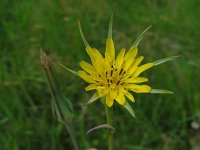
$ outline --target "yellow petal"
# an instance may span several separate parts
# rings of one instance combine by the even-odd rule
[[[95,84],[91,84],[85,88],[86,90],[87,91],[97,89],[97,85]]]
[[[86,50],[91,60],[93,65],[96,69],[98,72],[98,73],[102,72],[103,68],[102,70],[103,67],[103,64],[104,60],[102,55],[101,54],[97,49],[93,48],[92,49],[89,45],[88,47],[87,45]]]
[[[126,54],[124,58],[124,61],[126,61],[130,59],[134,59],[137,54],[138,50],[138,48],[136,47],[134,47],[130,49]]]
[[[116,90],[112,90],[111,89],[110,94],[111,99],[115,99],[117,95],[117,91]]]
[[[115,58],[115,52],[114,43],[112,39],[107,39],[106,42],[106,53],[108,53],[112,61],[113,62]]]
[[[87,52],[93,64],[94,64],[95,60],[95,51],[89,46],[87,46],[86,49]]]
[[[123,68],[126,72],[128,70],[134,61],[134,59],[129,59],[123,64]]]
[[[150,68],[154,66],[154,63],[149,63],[145,64],[139,67],[133,75],[135,77],[139,76],[141,73]]]
[[[124,105],[126,101],[124,94],[121,92],[120,92],[115,99],[120,105]]]
[[[124,81],[124,82],[133,83],[139,83],[146,82],[149,80],[147,78],[141,77],[131,77],[133,78],[129,78]]]
[[[151,87],[147,85],[134,85],[130,88],[129,89],[137,93],[149,93],[151,91]]]
[[[110,107],[113,105],[114,99],[111,99],[110,95],[108,95],[110,94],[106,95],[106,104],[109,108]]]
[[[120,69],[123,62],[123,59],[125,51],[125,50],[126,49],[122,48],[118,55],[116,59],[115,66],[118,70],[119,67]]]
[[[99,97],[105,96],[103,94],[103,90],[105,89],[98,87],[97,88],[97,89]]]
[[[95,81],[90,77],[92,76],[90,76],[84,71],[78,71],[78,73],[77,74],[83,79],[87,82],[90,83],[95,83]]]
[[[129,92],[127,92],[125,96],[130,100],[133,102],[135,102],[135,100],[131,93]]]
[[[96,49],[94,48],[88,48],[88,53],[91,59],[93,65],[97,72],[100,74],[104,71],[104,59],[100,52]]]
[[[127,92],[127,90],[125,90],[123,86],[119,85],[118,86],[118,90],[119,94],[120,92],[124,94],[128,93]]]
[[[90,74],[91,74],[95,71],[94,67],[90,64],[84,61],[81,61],[80,64],[81,68]]]
[[[134,73],[137,69],[139,64],[141,63],[144,57],[142,56],[138,57],[137,60],[136,58],[134,62],[130,67],[128,71],[130,75]]]
[[[110,88],[106,87],[103,89],[103,95],[107,95],[110,91]]]
[[[103,57],[99,50],[98,50],[94,48],[93,49],[95,53],[95,60],[98,61],[100,60],[102,62],[103,61]]]
[[[106,51],[105,54],[105,59],[106,65],[109,65],[105,67],[110,67],[113,63],[113,62],[110,56]]]

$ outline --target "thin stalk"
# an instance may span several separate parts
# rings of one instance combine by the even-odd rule
[[[49,57],[42,51],[41,52],[41,63],[45,72],[47,79],[52,95],[52,108],[54,116],[56,117],[59,122],[63,123],[67,130],[71,138],[74,149],[75,150],[79,150],[77,142],[75,136],[72,119],[73,119],[73,112],[72,105],[70,101],[64,97],[59,87],[59,83],[57,82],[56,73],[55,75],[53,64]]]
[[[106,117],[107,123],[108,124],[112,126],[113,120],[113,107],[110,108],[105,104]],[[108,137],[108,150],[113,150],[113,131],[109,130]]]
[[[72,141],[72,142],[74,149],[75,150],[79,150],[77,142],[75,137],[73,125],[69,123],[70,124],[65,123],[65,127],[67,130],[69,134]]]

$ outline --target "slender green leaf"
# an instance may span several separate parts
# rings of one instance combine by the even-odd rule
[[[78,25],[80,34],[85,46],[85,47],[89,46],[89,45],[83,33],[80,21],[78,18]]]
[[[99,125],[87,131],[86,135],[87,135],[92,132],[100,129],[109,129],[113,134],[115,130],[115,128],[114,127],[108,124],[101,124],[103,125]]]
[[[88,101],[86,105],[88,105],[94,102],[98,99],[99,99],[99,95],[97,91]]]
[[[157,94],[173,94],[173,92],[171,91],[158,89],[151,89],[150,93]]]
[[[68,71],[76,75],[77,75],[77,72],[73,70],[68,68],[62,64],[60,63],[58,63],[59,65]]]
[[[113,17],[115,13],[115,10],[114,10],[111,16],[109,24],[108,35],[108,39],[112,39],[112,29],[113,21]]]
[[[135,47],[139,47],[138,46],[144,35],[144,33],[152,26],[150,26],[144,30],[136,40],[131,47],[131,48]]]
[[[134,111],[127,101],[125,101],[127,102],[123,105],[125,109],[129,112],[131,116],[135,118],[135,114]]]
[[[181,56],[171,56],[169,57],[168,57],[161,59],[158,60],[153,62],[155,66],[159,65],[166,62],[173,60]]]

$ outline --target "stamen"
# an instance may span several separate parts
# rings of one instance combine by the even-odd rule
[[[126,72],[125,70],[122,75],[123,76]]]
[[[125,84],[125,82],[122,82],[121,85]]]
[[[120,76],[123,71],[123,69],[121,69],[119,74]]]
[[[109,79],[107,79],[108,84],[109,83]]]
[[[119,80],[116,85],[118,85],[120,82],[120,80]]]
[[[111,70],[111,77],[113,73],[113,70]]]

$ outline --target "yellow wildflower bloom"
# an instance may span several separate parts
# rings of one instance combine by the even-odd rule
[[[134,98],[130,92],[131,91],[138,93],[147,93],[151,91],[151,87],[147,85],[140,85],[140,83],[146,82],[149,80],[144,77],[139,77],[140,74],[155,65],[152,63],[148,63],[140,66],[143,56],[136,58],[138,48],[136,47],[131,48],[126,54],[123,47],[115,59],[115,52],[114,43],[112,39],[107,39],[106,46],[105,57],[102,56],[100,52],[96,49],[89,46],[85,47],[87,52],[90,57],[92,64],[90,64],[84,61],[80,61],[80,65],[84,71],[78,71],[78,75],[87,82],[91,84],[86,87],[86,91],[93,90],[97,90],[100,97],[106,96],[106,102],[107,106],[111,107],[115,99],[119,104],[124,105],[126,101],[125,96],[133,102],[134,102]]]
[[[142,93],[171,93],[173,92],[163,90],[151,89],[150,85],[142,84],[148,81],[148,78],[142,77],[139,75],[152,67],[170,60],[174,59],[175,57],[171,57],[159,60],[158,61],[141,65],[141,63],[144,57],[142,56],[137,57],[138,50],[137,46],[142,38],[143,34],[147,29],[144,31],[136,41],[137,43],[134,45],[126,52],[124,48],[120,50],[117,56],[115,56],[115,48],[114,43],[112,39],[112,15],[109,27],[108,37],[106,41],[106,47],[104,56],[95,48],[90,47],[85,38],[82,32],[81,26],[79,21],[79,27],[82,38],[86,47],[87,54],[88,54],[91,60],[91,64],[84,61],[80,61],[80,65],[83,70],[77,72],[77,75],[90,84],[85,88],[87,90],[85,91],[96,90],[99,97],[106,97],[106,106],[111,107],[116,100],[120,105],[124,105],[126,102],[126,96],[130,101],[135,102],[133,95],[129,92]]]

